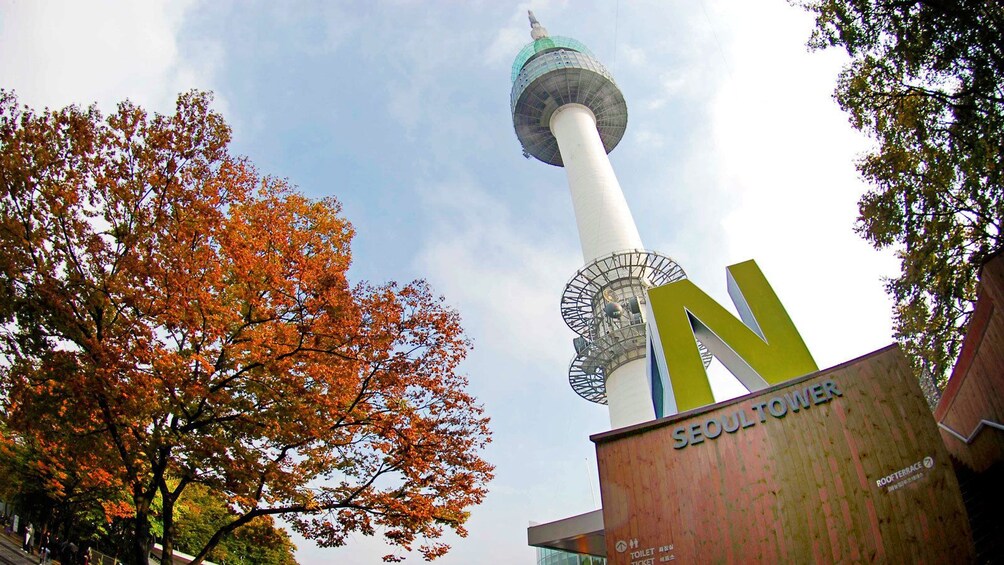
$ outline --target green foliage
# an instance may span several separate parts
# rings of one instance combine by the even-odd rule
[[[273,519],[269,516],[260,516],[226,536],[206,558],[216,563],[242,563],[268,565],[295,565],[294,552],[296,548],[286,531],[275,527]],[[239,517],[236,513],[227,507],[221,498],[202,485],[193,485],[186,489],[177,506],[176,543],[179,550],[192,554],[198,553],[216,532]]]
[[[816,27],[809,45],[814,48],[842,47],[852,59],[840,74],[834,96],[854,127],[876,140],[875,149],[858,161],[859,172],[873,187],[861,198],[857,231],[877,248],[894,248],[901,259],[901,276],[887,282],[887,288],[896,301],[894,316],[896,336],[919,370],[941,388],[960,349],[965,327],[973,310],[979,268],[1002,246],[1004,121],[1004,6],[997,0],[905,1],[901,0],[809,0],[802,5],[816,15]]]

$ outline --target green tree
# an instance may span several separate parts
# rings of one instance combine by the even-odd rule
[[[973,310],[978,272],[984,262],[1002,247],[1004,216],[1004,5],[998,0],[809,0],[800,3],[816,16],[816,26],[809,43],[812,48],[842,47],[852,58],[839,75],[834,98],[849,115],[851,125],[876,140],[875,148],[858,161],[858,171],[873,187],[861,198],[857,231],[877,248],[895,248],[901,260],[901,274],[886,285],[895,300],[894,319],[896,336],[912,360],[930,397],[937,396],[959,351],[966,326]]]
[[[225,536],[217,547],[207,555],[207,559],[219,563],[244,563],[260,565],[296,565],[294,554],[296,548],[289,536],[282,528],[276,528],[272,516],[260,516]],[[199,552],[216,532],[239,517],[234,511],[227,507],[223,498],[214,494],[207,488],[201,485],[191,485],[177,503],[177,547],[182,551],[194,554]]]

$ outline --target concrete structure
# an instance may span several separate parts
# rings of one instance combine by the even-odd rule
[[[561,299],[562,318],[577,335],[573,343],[576,353],[569,370],[570,385],[582,398],[608,406],[612,429],[652,420],[655,416],[645,362],[646,342],[645,311],[646,289],[685,278],[683,270],[670,258],[645,249],[607,155],[623,137],[627,122],[627,108],[622,94],[607,69],[579,42],[567,37],[551,36],[529,12],[532,42],[520,51],[513,65],[511,101],[514,128],[527,156],[566,169],[585,265],[568,283]],[[711,355],[702,350],[707,365]]]

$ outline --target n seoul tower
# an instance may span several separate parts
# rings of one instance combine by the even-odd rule
[[[626,132],[627,108],[622,93],[608,71],[582,43],[570,38],[550,35],[530,11],[531,41],[518,53],[512,68],[511,107],[515,131],[526,156],[566,170],[585,264],[568,282],[561,298],[561,311],[564,321],[577,335],[573,341],[576,354],[569,367],[569,381],[574,391],[587,400],[608,405],[611,427],[618,428],[654,419],[661,394],[661,382],[649,378],[646,362],[647,342],[644,304],[647,289],[685,278],[682,268],[670,258],[645,249],[607,154],[615,148]],[[710,361],[710,354],[701,346],[706,366]]]

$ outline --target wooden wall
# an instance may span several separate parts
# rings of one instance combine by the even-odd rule
[[[664,563],[752,562],[815,563],[856,562],[962,563],[973,560],[971,536],[956,477],[930,411],[898,347],[889,347],[848,363],[750,395],[656,421],[593,436],[598,457],[607,553],[610,564],[653,565]],[[758,411],[755,406],[799,390],[818,401],[777,418],[769,413],[770,404]],[[736,414],[744,414],[747,427],[717,435],[714,420],[730,428],[739,420]],[[714,439],[691,436],[693,426]],[[772,404],[779,414],[781,403]]]

